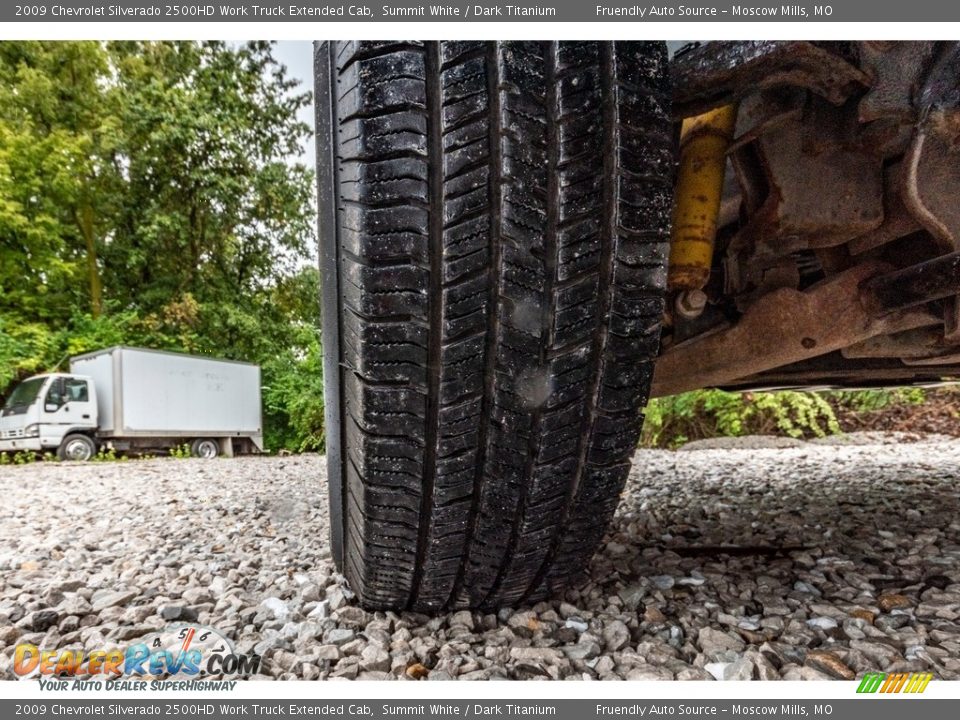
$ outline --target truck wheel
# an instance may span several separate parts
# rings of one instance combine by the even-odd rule
[[[213,459],[218,457],[220,449],[217,441],[210,439],[195,439],[191,445],[191,456],[203,459]]]
[[[674,161],[665,46],[660,43],[528,42],[318,43],[316,65],[329,489],[333,554],[364,606],[396,609],[491,608],[533,601],[580,581],[616,507],[638,439],[660,333]]]
[[[97,447],[95,442],[89,436],[81,434],[69,434],[62,441],[57,452],[57,456],[60,461],[88,461],[97,453]]]

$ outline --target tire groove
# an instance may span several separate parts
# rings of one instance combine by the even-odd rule
[[[439,426],[441,409],[439,393],[443,356],[443,301],[442,272],[444,229],[444,192],[443,163],[437,160],[443,157],[443,117],[439,43],[427,43],[425,58],[428,152],[434,160],[430,167],[428,184],[429,210],[428,254],[430,265],[428,311],[428,389],[425,436],[424,476],[422,485],[415,567],[406,607],[413,609],[417,603],[423,578],[424,561],[430,540],[433,521],[434,490],[436,481]]]
[[[500,203],[501,192],[500,184],[502,157],[501,138],[500,75],[500,47],[498,42],[491,42],[487,50],[487,65],[489,168],[488,180],[490,196],[489,228],[488,243],[490,251],[490,273],[487,332],[484,363],[484,386],[479,424],[478,455],[463,552],[447,604],[448,607],[461,605],[461,595],[479,518],[479,510],[486,474],[486,466],[489,453],[488,436],[496,378],[496,355],[497,343],[500,332],[499,311],[501,264],[502,256],[500,238],[501,208]]]

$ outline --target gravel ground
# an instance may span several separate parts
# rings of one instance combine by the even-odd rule
[[[329,558],[323,458],[315,456],[221,460],[157,460],[77,465],[0,466],[0,677],[10,678],[13,646],[20,641],[58,649],[122,644],[174,622],[196,620],[224,631],[243,653],[254,650],[265,657],[262,673],[274,678],[583,679],[849,679],[868,671],[930,671],[940,678],[960,679],[960,440],[889,444],[889,438],[873,434],[835,444],[812,443],[772,449],[741,439],[713,449],[640,452],[613,527],[594,562],[590,584],[551,603],[492,614],[461,612],[433,618],[415,614],[368,613],[357,607]]]

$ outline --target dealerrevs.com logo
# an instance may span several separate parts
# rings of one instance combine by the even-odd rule
[[[13,669],[17,676],[24,679],[36,678],[49,681],[56,679],[81,679],[87,681],[105,681],[107,686],[117,689],[141,689],[146,679],[170,681],[195,679],[206,676],[225,678],[247,677],[258,673],[261,658],[256,655],[236,653],[232,643],[218,630],[198,625],[179,625],[148,635],[124,648],[113,647],[90,651],[65,649],[61,650],[46,650],[30,644],[21,644],[15,648]],[[128,684],[126,680],[133,681],[133,688]]]

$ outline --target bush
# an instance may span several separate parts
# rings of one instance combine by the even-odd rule
[[[926,392],[921,388],[903,387],[905,388],[884,388],[850,391],[835,391],[827,394],[828,399],[838,407],[858,413],[872,412],[882,410],[895,405],[915,405],[922,404],[926,398]]]
[[[714,389],[706,389],[654,400],[648,405],[641,444],[650,447],[674,448],[691,440],[713,437],[733,437],[751,434],[778,434],[796,438],[821,437],[841,431],[832,407],[820,394],[792,391],[745,393],[732,393]]]
[[[12,385],[25,377],[43,371],[51,362],[50,358],[57,354],[56,340],[51,332],[43,324],[22,322],[16,317],[4,317],[0,314],[0,400],[5,389],[12,389]]]
[[[323,451],[325,447],[322,348],[318,330],[304,326],[301,330],[301,341],[297,343],[299,350],[286,350],[263,364],[263,402],[265,421],[265,444],[270,450],[285,449],[295,452]]]

